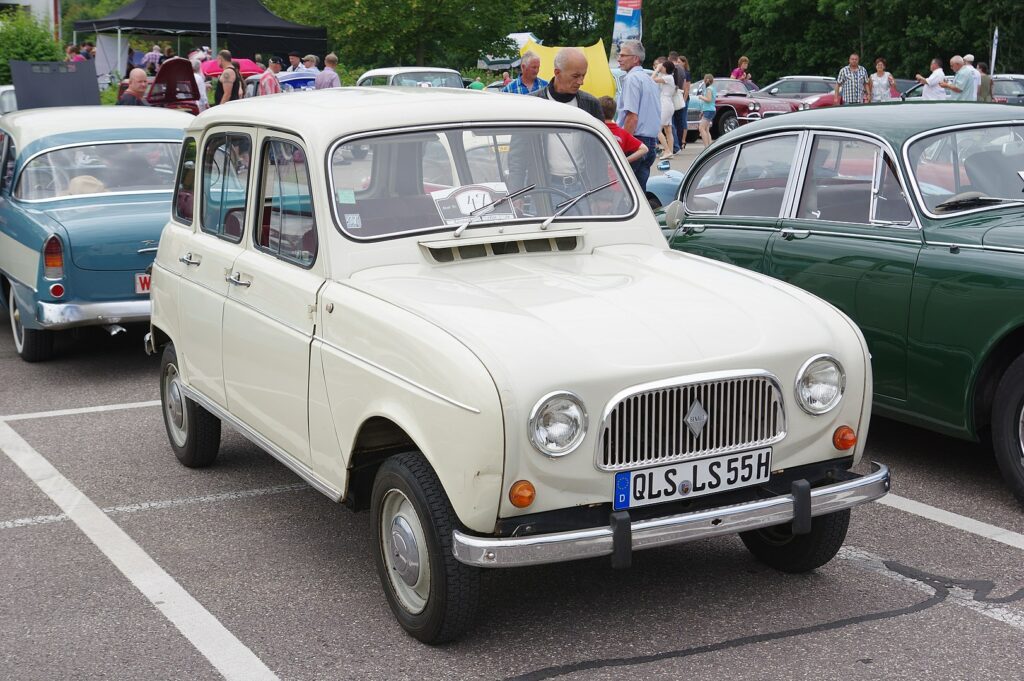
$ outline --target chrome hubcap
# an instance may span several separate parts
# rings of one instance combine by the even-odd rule
[[[24,346],[24,329],[20,320],[20,311],[17,305],[13,285],[10,285],[9,292],[9,312],[14,340],[17,352],[21,353]]]
[[[392,521],[391,542],[390,548],[396,572],[409,587],[414,586],[418,579],[420,570],[419,565],[418,546],[411,526],[404,517],[397,517]]]
[[[1018,451],[1020,455],[1021,465],[1024,466],[1024,404],[1022,404],[1018,415],[1019,424],[1018,427],[1018,435],[1020,447]]]
[[[180,393],[180,389],[177,383],[171,383],[169,390],[169,399],[168,410],[173,424],[178,428],[182,427],[184,418],[183,414],[182,399]]]
[[[418,614],[425,609],[429,597],[431,574],[426,541],[422,524],[414,506],[405,494],[397,489],[389,489],[381,502],[381,512],[379,529],[380,547],[392,591],[403,608],[411,614]]]
[[[182,393],[180,377],[174,364],[168,364],[164,370],[164,380],[163,401],[164,415],[170,437],[176,446],[183,447],[187,443],[188,427],[187,415],[184,405],[184,398]]]

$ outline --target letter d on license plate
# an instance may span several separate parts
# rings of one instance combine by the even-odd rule
[[[613,504],[615,510],[619,510],[701,496],[740,488],[765,482],[771,477],[771,447],[757,450],[736,453],[641,470],[618,472],[615,476]]]

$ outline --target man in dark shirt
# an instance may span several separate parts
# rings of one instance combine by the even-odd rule
[[[149,105],[144,96],[147,88],[147,76],[146,71],[140,68],[135,68],[130,72],[128,85],[126,90],[118,100],[116,105],[143,106]]]

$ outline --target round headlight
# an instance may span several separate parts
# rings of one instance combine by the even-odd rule
[[[557,392],[544,396],[532,410],[529,422],[529,434],[532,445],[541,453],[550,457],[559,457],[569,453],[579,446],[583,439],[587,428],[587,413],[580,399],[574,394],[567,392]]]
[[[827,355],[818,355],[808,360],[803,366],[797,376],[796,385],[796,394],[797,400],[803,410],[812,415],[824,414],[835,408],[841,400],[845,389],[845,374],[840,364],[833,358]]]

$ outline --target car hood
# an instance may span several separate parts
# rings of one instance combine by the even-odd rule
[[[173,57],[160,65],[146,98],[151,105],[158,106],[164,106],[178,102],[199,100],[201,96],[194,74],[191,62],[187,59],[179,57]]]
[[[532,391],[545,389],[543,379],[576,385],[594,381],[623,385],[707,371],[791,366],[794,354],[802,358],[850,344],[835,337],[837,327],[852,336],[848,323],[833,323],[842,317],[833,308],[801,290],[757,274],[690,255],[650,246],[623,245],[599,248],[590,254],[561,254],[482,258],[443,266],[397,265],[359,271],[347,283],[429,320],[453,334],[484,360],[501,389],[516,387]]]
[[[69,248],[72,260],[77,267],[88,270],[110,270],[143,271],[153,260],[162,230],[170,214],[170,193],[153,193],[148,195],[108,197],[101,201],[95,199],[70,201],[58,207],[47,208],[42,211],[46,216],[63,226],[69,239]]]

